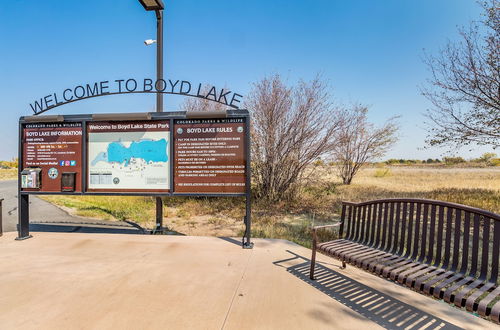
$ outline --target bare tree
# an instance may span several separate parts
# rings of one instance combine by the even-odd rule
[[[336,115],[325,83],[318,77],[310,82],[300,81],[296,86],[290,87],[285,84],[279,75],[272,75],[254,84],[252,89],[246,99],[246,106],[252,114],[252,170],[256,196],[269,201],[278,201],[295,197],[300,180],[304,175],[307,166],[330,150],[334,142],[335,132],[340,125],[340,119]]]
[[[396,117],[389,119],[382,127],[377,128],[372,124],[368,122],[367,115],[368,107],[357,104],[351,107],[345,108],[342,112],[342,116],[345,120],[344,124],[336,133],[336,143],[333,149],[333,157],[337,165],[338,173],[344,184],[350,184],[360,168],[368,162],[384,156],[389,149],[397,140],[396,134],[398,130],[398,126],[395,120]]]
[[[424,60],[431,72],[431,77],[428,81],[428,86],[421,91],[435,107],[427,112],[428,136],[426,143],[431,146],[438,145],[445,145],[458,147],[472,144],[492,146],[496,148],[500,146],[500,2],[496,0],[489,0],[481,3],[485,13],[482,21],[472,23],[468,29],[463,28],[459,30],[460,40],[456,42],[449,42],[440,52],[437,56],[426,56]]]
[[[220,111],[225,110],[229,108],[228,106],[221,103],[215,102],[214,100],[203,98],[196,98],[186,97],[182,104],[181,103],[180,109],[184,111]],[[211,87],[210,85],[204,85],[201,89],[201,93],[205,95],[207,94]],[[224,88],[225,90],[228,88]]]

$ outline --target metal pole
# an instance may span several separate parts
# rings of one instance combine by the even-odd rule
[[[33,237],[29,233],[29,194],[19,194],[18,197],[19,202],[18,211],[19,217],[18,232],[18,236],[15,240],[22,240]]]
[[[2,208],[2,204],[3,198],[1,198],[0,201],[0,236],[4,235],[3,234],[2,219],[3,221],[2,216],[3,211]]]
[[[163,10],[156,10],[157,26],[157,79],[156,84],[162,84],[163,78]],[[156,199],[156,225],[155,232],[163,232],[163,202],[161,197],[157,196]],[[156,93],[156,112],[163,112],[163,93]],[[163,89],[164,85],[159,88]]]
[[[32,237],[29,233],[29,195],[27,194],[25,195],[21,194],[21,175],[23,163],[23,148],[24,140],[23,131],[23,127],[21,123],[19,123],[18,162],[18,185],[17,189],[18,205],[18,236],[15,240],[23,240]]]
[[[157,21],[157,83],[163,79],[163,11],[157,9],[156,13]],[[156,112],[163,112],[163,93],[157,93]],[[162,90],[163,88],[165,86],[162,86]]]
[[[250,116],[245,118],[246,125],[245,126],[245,136],[246,141],[245,145],[246,163],[246,180],[245,184],[246,186],[245,203],[246,207],[245,218],[245,228],[246,226],[245,236],[243,239],[243,248],[248,249],[253,249],[253,244],[251,241],[251,164],[251,149],[250,145],[251,141],[250,136],[250,127],[251,123],[250,120]]]

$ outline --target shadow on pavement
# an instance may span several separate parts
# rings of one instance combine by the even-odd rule
[[[241,247],[242,246],[242,242],[230,237],[217,237],[220,239],[225,241],[236,245]]]
[[[316,263],[315,277],[314,281],[309,279],[310,260],[288,250],[286,251],[294,255],[294,257],[274,262],[275,265],[286,268],[289,273],[319,290],[354,311],[383,327],[390,329],[461,329],[461,328],[392,297],[374,289],[333,270]],[[295,259],[301,259],[306,261],[288,268],[279,264],[290,261]]]
[[[62,224],[35,223],[34,223],[30,223],[30,232],[49,232],[72,233],[91,233],[114,234],[149,234],[142,230],[137,229],[132,227],[128,228],[127,227],[121,228],[109,226],[110,227],[102,226],[91,226],[79,224],[70,225]]]

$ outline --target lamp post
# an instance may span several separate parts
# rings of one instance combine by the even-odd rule
[[[161,0],[138,0],[147,11],[155,11],[157,22],[157,37],[156,41],[157,45],[157,71],[156,84],[163,82],[163,14],[164,6]],[[156,197],[156,227],[154,232],[163,232],[163,203],[161,197]],[[156,112],[163,112],[163,93],[156,93]],[[147,40],[146,45],[152,44],[154,40]],[[159,87],[163,89],[163,86]]]

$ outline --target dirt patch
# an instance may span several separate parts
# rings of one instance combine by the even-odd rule
[[[207,236],[230,237],[238,236],[243,232],[244,228],[243,218],[239,221],[233,218],[220,216],[200,215],[198,216],[192,216],[188,219],[179,217],[168,218],[164,218],[164,225],[168,227],[171,230],[190,236]]]

